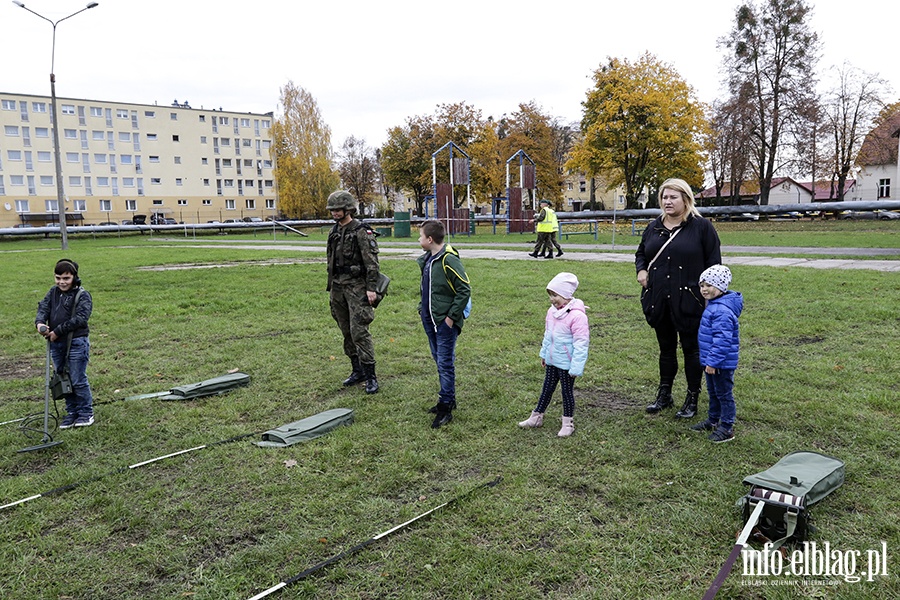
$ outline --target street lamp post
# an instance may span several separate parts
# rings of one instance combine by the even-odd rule
[[[51,59],[51,71],[50,75],[51,91],[51,109],[53,137],[55,148],[55,163],[59,222],[61,237],[62,250],[68,250],[67,230],[62,168],[61,163],[61,153],[58,129],[59,128],[55,86],[55,46],[56,28],[59,23],[84,11],[98,6],[98,2],[91,2],[82,9],[54,22],[50,19],[26,7],[24,3],[18,0],[13,0],[13,3],[51,24],[53,29]]]

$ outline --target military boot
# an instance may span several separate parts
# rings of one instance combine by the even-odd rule
[[[355,356],[350,358],[352,366],[352,371],[348,378],[343,381],[342,386],[352,386],[365,380],[365,374],[357,356]]]
[[[376,375],[375,368],[375,363],[367,364],[360,364],[365,374],[365,382],[366,380],[365,390],[366,394],[376,394],[379,390],[379,386]]]

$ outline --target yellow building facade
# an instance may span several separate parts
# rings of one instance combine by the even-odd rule
[[[57,98],[60,146],[67,225],[122,223],[143,216],[147,221],[163,219],[194,223],[275,217],[277,212],[270,130],[274,115],[198,109],[176,102],[169,106],[64,98]],[[0,227],[37,226],[58,223],[59,215],[50,97],[0,92]]]

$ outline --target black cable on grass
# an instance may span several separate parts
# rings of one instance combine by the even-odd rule
[[[371,544],[391,534],[404,528],[408,525],[429,515],[483,488],[496,486],[503,478],[498,476],[496,479],[483,483],[456,497],[421,514],[403,523],[376,535],[369,539],[307,569],[252,597],[248,600],[259,600],[320,570],[340,560],[361,550]]]
[[[238,441],[248,437],[259,436],[265,433],[261,431],[252,433],[244,434],[223,440],[179,451],[150,459],[124,467],[121,467],[103,474],[91,478],[68,484],[25,498],[0,506],[0,510],[11,508],[29,501],[38,499],[47,496],[58,495],[86,484],[95,482],[111,475],[129,471],[164,459],[173,457],[199,450]]]

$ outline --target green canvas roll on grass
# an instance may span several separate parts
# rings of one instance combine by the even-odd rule
[[[326,434],[338,427],[351,424],[353,420],[353,409],[337,408],[324,411],[316,415],[265,432],[262,437],[262,441],[256,442],[259,447],[276,447],[281,448],[290,446],[294,444],[311,440]]]
[[[250,376],[243,373],[237,372],[206,380],[197,383],[175,387],[171,388],[167,394],[160,396],[160,400],[185,400],[224,393],[239,387],[247,386],[250,382]]]

